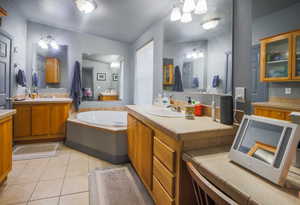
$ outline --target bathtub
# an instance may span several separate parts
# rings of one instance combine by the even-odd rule
[[[127,112],[121,111],[90,111],[78,113],[76,117],[72,117],[68,119],[67,124],[66,139],[65,144],[70,147],[98,158],[116,164],[124,163],[128,162],[127,147]]]

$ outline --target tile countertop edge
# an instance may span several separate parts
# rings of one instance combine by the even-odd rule
[[[262,107],[267,107],[281,109],[285,109],[293,111],[299,111],[300,113],[300,105],[297,105],[289,103],[277,102],[279,103],[275,102],[256,102],[252,103],[253,106]]]
[[[8,110],[0,110],[0,120],[4,119],[5,118],[13,115],[16,114],[16,110],[14,109],[10,109]]]
[[[17,101],[13,101],[12,104],[61,104],[66,103],[71,104],[73,100],[71,99],[63,99],[63,100],[58,98],[57,99],[41,100],[29,100]]]
[[[222,128],[212,129],[203,130],[187,132],[176,132],[176,130],[173,130],[156,122],[149,117],[137,111],[132,108],[132,105],[128,105],[130,106],[126,106],[128,113],[138,118],[151,126],[155,128],[163,131],[168,135],[175,138],[177,140],[183,140],[184,138],[193,136],[197,135],[213,133],[218,133],[217,136],[220,132],[227,131],[232,131],[232,134],[234,134],[235,130],[234,126],[224,125],[222,126],[227,126],[226,128]],[[221,123],[220,126],[222,125]]]

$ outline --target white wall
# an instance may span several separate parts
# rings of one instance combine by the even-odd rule
[[[13,65],[16,64],[22,69],[26,69],[26,47],[27,27],[27,23],[23,16],[19,14],[14,6],[15,5],[9,4],[9,0],[2,0],[1,3],[1,7],[2,7],[8,11],[9,15],[10,16],[4,17],[2,19],[2,25],[0,28],[6,32],[13,37],[13,50],[15,49],[16,51],[12,53],[12,73],[13,77],[12,82],[12,95],[15,95],[19,93],[23,93],[24,89],[17,89],[14,76],[15,76],[15,70]]]

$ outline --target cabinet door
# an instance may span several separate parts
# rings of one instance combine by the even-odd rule
[[[46,83],[59,83],[60,81],[60,72],[59,63],[58,59],[54,58],[47,58],[46,61],[45,69]]]
[[[148,188],[152,189],[152,176],[153,156],[153,130],[142,123],[138,121],[137,123],[138,129],[138,134],[136,137],[138,143],[137,146],[137,163],[138,171],[140,176],[148,187]]]
[[[135,140],[137,125],[137,121],[132,116],[128,115],[128,126],[127,130],[128,140],[128,155],[132,163],[135,165],[135,142],[136,144]]]
[[[10,117],[11,118],[0,121],[0,182],[4,179],[12,168],[12,118]]]
[[[261,68],[261,81],[270,81],[268,82],[277,81],[287,81],[291,80],[292,76],[292,47],[293,49],[292,40],[292,34],[286,34],[264,40],[261,43],[261,60],[260,64]]]
[[[29,105],[15,105],[14,108],[16,109],[16,113],[14,116],[14,138],[31,136],[31,106]]]
[[[36,105],[32,106],[32,135],[34,136],[43,135],[47,135],[49,134],[50,122],[50,106],[48,105]]]
[[[293,67],[292,76],[293,80],[299,80],[300,82],[300,31],[293,33],[293,45],[294,43],[293,50]]]
[[[66,122],[68,117],[69,109],[69,105],[67,104],[55,104],[50,106],[50,134],[54,135],[55,134],[65,134]]]

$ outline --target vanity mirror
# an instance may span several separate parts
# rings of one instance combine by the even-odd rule
[[[32,70],[31,74],[32,78],[31,80],[33,88],[66,88],[69,86],[68,83],[68,47],[63,45],[58,45],[54,48],[50,47],[42,47],[38,44],[34,44],[33,49],[34,49],[33,56]]]
[[[117,101],[121,99],[122,92],[121,86],[123,81],[122,78],[122,74],[124,67],[124,57],[119,55],[84,54],[82,56],[82,81],[83,101]]]
[[[170,91],[190,93],[193,92],[204,92],[224,94],[231,94],[232,86],[232,38],[233,0],[211,0],[207,2],[207,9],[199,14],[193,12],[192,21],[188,22],[179,19],[176,21],[173,16],[165,21],[164,38],[163,65],[163,87],[164,91]]]

